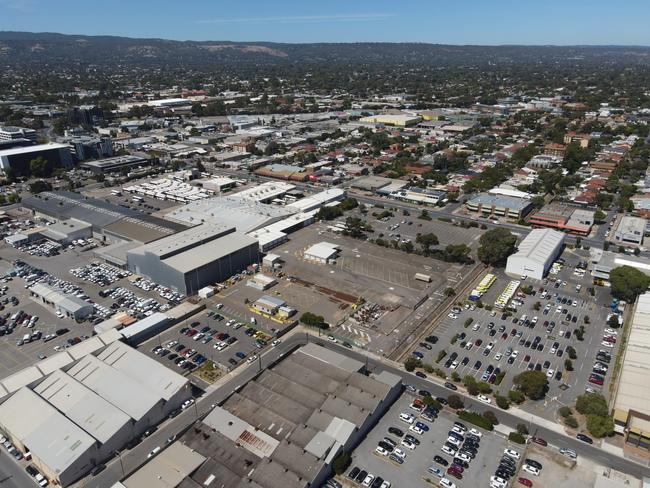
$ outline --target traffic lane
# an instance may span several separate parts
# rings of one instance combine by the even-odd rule
[[[34,479],[30,477],[17,461],[6,453],[6,451],[2,451],[0,455],[0,486],[12,488],[24,488],[35,483]]]

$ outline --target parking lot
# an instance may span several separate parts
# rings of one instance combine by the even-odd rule
[[[442,476],[448,477],[458,488],[472,488],[480,486],[489,486],[490,478],[494,473],[505,448],[510,447],[507,441],[498,435],[484,431],[471,425],[466,425],[466,429],[476,429],[481,436],[474,458],[469,460],[467,467],[460,474],[460,480],[447,473],[454,457],[441,451],[457,418],[449,412],[442,410],[434,421],[424,419],[411,405],[416,396],[406,392],[396,402],[362,443],[352,454],[352,462],[346,473],[340,477],[349,486],[361,486],[358,482],[349,480],[350,472],[357,468],[362,471],[390,482],[393,486],[406,487],[426,487],[437,486]],[[395,448],[404,452],[402,464],[393,460],[394,456],[378,454],[375,449],[386,436],[396,444]],[[409,434],[420,442],[412,450],[401,443]],[[415,433],[408,428],[416,422],[421,422],[429,428],[421,434]],[[411,424],[400,419],[400,413],[412,415],[417,419]],[[397,428],[403,432],[403,436],[396,435],[394,429],[389,432],[389,428]]]
[[[452,244],[465,244],[473,248],[478,247],[478,241],[483,231],[477,228],[464,228],[448,222],[443,222],[434,217],[428,220],[418,218],[419,211],[407,211],[410,215],[404,215],[403,211],[399,210],[392,211],[393,216],[387,216],[377,219],[384,211],[390,209],[390,204],[386,203],[384,208],[370,208],[364,216],[360,211],[355,210],[346,214],[367,220],[374,230],[372,238],[380,237],[387,240],[399,239],[401,243],[403,239],[410,240],[415,246],[417,234],[425,234],[434,233],[438,238],[441,246]]]
[[[257,355],[262,348],[271,345],[273,338],[258,331],[250,325],[236,320],[225,311],[215,308],[204,311],[148,340],[138,347],[141,351],[165,365],[182,373],[189,373],[205,362],[209,361],[226,371]]]
[[[587,291],[591,284],[589,272],[582,277],[576,274],[574,266],[580,259],[565,255],[566,267],[543,282],[523,281],[522,285],[532,285],[534,294],[528,296],[520,293],[515,297],[516,311],[509,316],[501,311],[466,305],[459,307],[458,313],[445,316],[433,333],[438,339],[437,344],[426,343],[414,346],[414,354],[422,356],[422,361],[444,369],[450,377],[454,371],[462,378],[467,375],[493,383],[494,390],[506,395],[513,385],[512,380],[520,372],[531,369],[545,371],[549,380],[547,401],[527,406],[551,418],[559,406],[571,403],[588,388],[598,391],[605,388],[609,379],[606,375],[607,361],[602,359],[599,374],[605,377],[604,385],[598,385],[598,378],[589,382],[598,352],[604,349],[612,359],[617,351],[616,343],[602,344],[609,309],[600,305]],[[511,279],[501,273],[486,295],[482,298],[483,304],[490,305]],[[572,356],[572,371],[568,370],[564,362]],[[584,327],[583,340],[579,340],[580,326]],[[505,374],[500,384],[496,384],[500,373]]]

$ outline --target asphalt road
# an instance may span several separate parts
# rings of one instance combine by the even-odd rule
[[[34,481],[18,463],[2,448],[0,452],[0,487],[5,488],[23,488],[31,486],[37,486]]]
[[[451,391],[428,379],[422,379],[395,367],[388,365],[357,352],[327,341],[301,334],[296,334],[263,354],[259,362],[238,368],[232,378],[216,389],[208,392],[192,407],[160,426],[158,430],[133,449],[122,453],[121,461],[127,474],[133,471],[146,461],[148,453],[156,446],[165,446],[166,439],[170,436],[182,432],[211,410],[211,405],[221,403],[240,386],[251,380],[260,371],[308,341],[317,343],[355,359],[367,363],[369,369],[373,371],[387,370],[402,377],[405,383],[429,391],[435,396],[448,396]],[[650,476],[650,468],[584,443],[573,438],[540,425],[532,424],[526,420],[529,425],[529,431],[535,435],[541,437],[554,446],[572,448],[580,456],[584,456],[596,462],[638,477]],[[92,488],[108,488],[117,480],[123,478],[120,460],[114,459],[102,473],[88,481],[84,480],[76,485]],[[464,398],[466,408],[480,412],[491,410],[503,424],[514,429],[518,423],[522,423],[522,418],[492,406],[483,404],[459,392],[455,392]]]

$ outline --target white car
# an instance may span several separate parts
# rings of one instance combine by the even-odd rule
[[[368,474],[362,483],[362,486],[369,487],[370,487],[375,478],[374,475],[370,474]]]
[[[458,447],[461,445],[461,441],[455,437],[449,436],[446,441]]]
[[[474,428],[472,428],[469,430],[469,434],[471,434],[480,438],[481,438],[483,434],[481,432]]]
[[[441,486],[445,488],[456,488],[456,485],[452,481],[445,477],[441,479],[439,483],[440,485]]]
[[[411,414],[407,412],[403,412],[399,414],[399,419],[404,422],[409,424],[413,424],[415,420],[415,417]]]
[[[191,406],[194,402],[196,400],[192,399],[188,399],[182,404],[181,409],[184,410]]]
[[[422,435],[424,432],[424,430],[418,426],[416,425],[412,425],[409,427],[409,431],[411,431],[419,435]]]
[[[398,457],[402,459],[403,459],[406,457],[406,453],[402,450],[398,448],[396,448],[393,450],[393,454]]]
[[[461,453],[456,454],[455,458],[456,457],[461,460],[469,463],[472,459],[469,455],[463,452],[459,452]]]
[[[490,479],[490,487],[493,488],[504,488],[507,486],[507,482],[501,478],[497,476],[492,476]]]
[[[519,356],[519,352],[518,350],[514,350],[511,354],[510,357],[513,358],[517,358],[518,354]]]
[[[518,452],[508,448],[507,448],[502,452],[506,455],[514,459],[515,460],[519,460],[521,456]]]
[[[389,488],[391,487],[391,483],[390,482],[385,480],[381,485],[380,488]]]
[[[502,356],[502,355],[499,351],[494,357],[495,360],[497,361],[501,360]]]
[[[491,404],[491,399],[487,397],[487,396],[483,394],[479,394],[477,397],[477,399],[483,403],[487,404]]]
[[[253,355],[247,359],[247,363],[251,364],[251,363],[255,362],[258,358],[258,356],[257,355]]]
[[[402,446],[410,450],[414,450],[416,447],[416,445],[408,440],[407,439],[403,439],[400,443]]]
[[[605,333],[610,335],[617,336],[618,334],[618,332],[614,329],[610,328],[606,328],[604,331]]]
[[[376,453],[382,456],[388,456],[389,452],[387,450],[380,446],[377,446],[375,450]]]
[[[616,344],[605,341],[602,341],[601,344],[603,347],[612,348],[615,346],[615,345]]]
[[[526,472],[535,476],[539,476],[539,471],[536,467],[526,464],[523,465],[522,470]]]
[[[453,361],[451,365],[450,364],[450,369],[453,370],[455,370],[458,366],[458,361]]]
[[[547,378],[552,378],[555,372],[553,369],[549,369],[546,374]]]
[[[476,323],[472,328],[473,331],[478,331],[480,328],[480,324],[478,323]]]
[[[442,452],[449,455],[453,456],[455,455],[457,451],[454,450],[449,447],[450,446],[443,445],[441,449]]]
[[[278,345],[281,341],[279,339],[275,339],[277,340],[272,341],[271,346],[274,347]]]

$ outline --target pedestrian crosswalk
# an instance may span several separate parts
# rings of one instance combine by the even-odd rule
[[[355,340],[364,344],[372,343],[372,338],[369,333],[357,327],[355,327],[348,323],[340,324],[340,330],[349,334],[345,335],[353,334]]]

